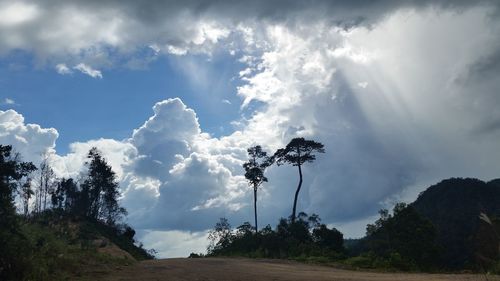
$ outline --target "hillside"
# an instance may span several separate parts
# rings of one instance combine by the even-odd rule
[[[498,220],[500,216],[500,180],[491,181],[487,183],[477,179],[450,178],[442,181],[430,187],[420,194],[416,201],[410,204],[399,203],[395,205],[392,213],[384,209],[379,212],[380,218],[367,226],[367,235],[361,239],[343,241],[351,257],[347,263],[364,268],[394,268],[400,270],[438,271],[443,270],[467,270],[495,272],[499,272],[499,242],[500,224]]]
[[[476,237],[480,228],[480,223],[479,216],[481,212],[486,214],[491,217],[500,217],[500,179],[494,180],[487,183],[477,179],[465,178],[450,178],[430,187],[419,195],[418,199],[411,205],[424,217],[430,220],[435,227],[437,232],[437,241],[442,247],[442,257],[444,261],[449,267],[456,268],[470,267],[475,261],[476,255],[478,248]]]
[[[97,149],[90,150],[85,164],[88,168],[87,173],[79,184],[73,179],[58,179],[48,163],[43,160],[38,169],[32,162],[21,162],[18,154],[12,152],[12,147],[0,145],[0,280],[68,280],[90,269],[112,266],[118,264],[128,264],[153,257],[140,246],[136,247],[134,237],[136,231],[122,222],[127,211],[118,204],[119,188],[115,174]],[[33,173],[38,170],[39,183],[33,186]]]
[[[88,272],[99,271],[105,271],[120,265],[131,265],[139,261],[153,258],[147,251],[135,245],[133,235],[133,230],[125,226],[119,226],[111,227],[97,221],[93,221],[86,218],[71,217],[57,212],[48,211],[37,217],[26,219],[22,217],[18,218],[20,222],[19,241],[18,246],[23,245],[17,250],[18,256],[18,261],[24,269],[23,279],[32,280],[65,280],[87,275]]]

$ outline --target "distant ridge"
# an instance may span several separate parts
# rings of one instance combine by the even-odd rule
[[[437,241],[443,247],[442,254],[443,262],[451,268],[462,268],[471,266],[474,262],[477,245],[476,237],[480,227],[479,213],[483,212],[490,216],[500,217],[500,178],[487,182],[472,178],[449,178],[429,187],[428,189],[421,193],[415,202],[411,204],[417,211],[418,213],[431,221],[437,230]]]

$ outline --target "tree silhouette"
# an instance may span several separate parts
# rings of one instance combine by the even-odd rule
[[[22,175],[25,175],[18,180],[18,192],[21,198],[23,207],[23,214],[28,217],[29,211],[29,203],[31,198],[34,193],[32,186],[32,179],[31,175],[37,168],[33,163],[29,162],[22,162],[18,164],[18,170]]]
[[[28,244],[28,240],[21,232],[21,222],[16,213],[15,198],[15,194],[21,188],[18,184],[28,182],[21,179],[29,177],[33,169],[34,165],[29,162],[20,162],[20,156],[16,153],[12,153],[12,145],[0,145],[0,280],[24,280],[23,276],[26,269],[26,255],[24,254]]]
[[[63,194],[64,200],[64,206],[63,204],[64,209],[68,212],[79,213],[74,209],[77,207],[78,203],[79,196],[80,196],[76,182],[71,178],[65,179],[64,177],[60,182],[60,187]]]
[[[207,251],[209,255],[227,247],[227,246],[231,244],[232,237],[232,233],[231,226],[226,218],[220,218],[219,222],[217,222],[214,228],[209,231],[208,239],[210,242],[208,248],[207,246]]]
[[[264,172],[267,167],[272,163],[266,152],[262,151],[262,147],[258,145],[247,149],[249,157],[248,162],[244,163],[243,167],[245,170],[245,177],[253,188],[254,194],[254,210],[255,224],[255,228],[256,234],[258,230],[257,217],[257,189],[263,182],[267,182],[267,178],[264,176]]]
[[[402,203],[397,203],[394,207],[392,216],[386,208],[379,211],[380,217],[374,224],[367,224],[367,234],[363,242],[367,250],[379,257],[391,260],[392,266],[402,270],[408,270],[415,266],[421,270],[426,270],[431,269],[439,264],[440,254],[440,247],[437,242],[436,230],[433,224],[427,219],[421,216],[413,206]]]
[[[292,213],[291,218],[293,224],[295,221],[296,213],[296,209],[297,199],[303,182],[302,167],[303,163],[312,162],[316,159],[315,152],[320,153],[324,153],[324,145],[318,142],[311,140],[306,140],[303,138],[294,138],[288,143],[286,147],[277,150],[273,157],[276,161],[277,165],[290,164],[298,167],[299,175],[299,183],[295,194]]]
[[[37,188],[35,192],[35,204],[34,208],[36,213],[41,213],[42,211],[47,209],[47,200],[48,196],[52,193],[56,183],[56,178],[55,173],[52,168],[50,164],[48,155],[44,155],[38,169],[38,179]]]
[[[101,154],[94,146],[89,152],[87,157],[90,161],[85,164],[88,166],[88,174],[81,186],[82,194],[80,200],[82,200],[81,204],[86,211],[86,216],[87,216],[96,220],[102,219],[109,225],[113,225],[121,216],[126,213],[125,209],[119,207],[118,203],[119,191],[119,187],[116,180],[116,176],[111,167],[101,155]]]

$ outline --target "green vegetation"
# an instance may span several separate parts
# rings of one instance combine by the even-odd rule
[[[352,268],[364,268],[384,270],[413,271],[473,270],[479,272],[499,273],[500,264],[500,224],[497,218],[500,217],[500,179],[486,183],[476,179],[462,179],[456,178],[443,181],[421,193],[416,201],[409,205],[402,203],[397,203],[391,213],[386,209],[379,210],[380,218],[372,224],[367,225],[366,236],[361,239],[349,239],[344,241],[342,233],[321,223],[318,216],[301,213],[296,217],[297,198],[302,184],[302,164],[316,160],[313,152],[324,152],[323,144],[297,137],[284,148],[280,149],[271,157],[267,157],[259,145],[249,149],[250,160],[244,164],[247,179],[254,188],[254,198],[258,186],[267,181],[263,171],[273,163],[281,164],[288,163],[299,168],[299,183],[295,194],[292,213],[289,219],[282,218],[274,229],[269,225],[259,231],[247,222],[233,230],[226,218],[221,218],[209,235],[208,256],[240,256],[260,258],[285,258],[308,262],[324,263],[337,262]],[[257,224],[257,215],[255,207],[255,224]],[[259,158],[263,159],[261,163],[257,162]],[[202,257],[193,253],[193,257]]]
[[[288,219],[281,219],[279,223],[274,229],[268,225],[257,233],[252,232],[253,227],[247,222],[233,230],[226,218],[221,218],[209,235],[210,243],[207,256],[241,256],[253,258],[271,258],[290,259],[306,262],[342,265],[354,269],[370,269],[388,271],[422,271],[429,272],[459,270],[465,269],[480,272],[488,272],[492,274],[499,274],[500,222],[496,217],[490,217],[483,213],[476,217],[478,224],[475,234],[471,236],[474,254],[468,258],[468,266],[457,268],[443,257],[446,252],[446,244],[439,243],[439,234],[430,220],[419,214],[413,204],[397,203],[391,214],[386,210],[381,210],[379,219],[372,224],[367,225],[367,235],[361,239],[351,239],[343,240],[343,234],[334,228],[328,228],[325,224],[321,224],[318,215],[307,216],[304,212],[299,214],[295,223]],[[193,257],[203,257],[203,255],[193,255]]]
[[[337,260],[345,257],[345,250],[342,245],[343,241],[343,235],[337,230],[320,223],[319,217],[314,214],[310,216],[304,213],[300,213],[294,223],[289,219],[281,219],[279,223],[274,230],[269,225],[265,227],[257,233],[253,232],[253,228],[249,223],[245,223],[233,230],[227,220],[223,218],[218,222],[213,230],[209,234],[210,244],[208,248],[208,256],[241,256],[257,258],[278,258],[299,259],[318,259]]]
[[[486,183],[476,179],[451,178],[432,186],[420,194],[416,201],[409,205],[397,204],[391,216],[387,210],[380,210],[380,219],[373,224],[367,226],[367,236],[358,240],[351,240],[345,244],[351,257],[344,262],[350,265],[361,268],[374,268],[429,271],[442,270],[469,270],[499,274],[498,266],[500,261],[500,222],[497,218],[500,214],[500,181],[496,180]]]
[[[89,152],[88,173],[79,187],[73,179],[56,179],[47,161],[42,161],[37,178],[37,185],[33,187],[35,167],[32,163],[20,161],[20,155],[12,153],[12,146],[0,146],[0,280],[67,280],[92,268],[97,268],[115,265],[126,265],[138,260],[153,258],[152,254],[141,247],[136,247],[134,238],[135,232],[129,225],[119,223],[125,210],[118,206],[118,188],[113,171],[95,148]],[[23,215],[16,213],[15,201],[17,196],[22,205]]]
[[[358,267],[392,269],[410,271],[432,271],[440,268],[440,248],[436,241],[436,232],[434,227],[431,222],[419,215],[414,208],[403,203],[399,203],[394,207],[392,216],[387,210],[381,210],[379,219],[373,224],[368,224],[366,237],[359,241],[356,250],[361,255],[347,259],[346,263]]]
[[[478,255],[483,255],[479,252],[478,244],[483,243],[477,240],[478,233],[482,227],[485,227],[483,221],[479,219],[480,214],[483,213],[491,217],[500,217],[500,180],[491,181],[487,183],[477,179],[469,179],[454,178],[445,180],[428,188],[427,190],[420,194],[418,198],[412,205],[420,215],[426,218],[435,226],[437,233],[437,241],[442,248],[442,264],[449,268],[456,269],[460,269],[464,268],[473,269],[478,267]],[[495,249],[499,248],[490,243],[489,247]]]
[[[22,222],[19,231],[19,243],[24,247],[16,251],[15,257],[23,257],[22,262],[17,264],[23,270],[14,275],[4,275],[6,280],[67,280],[80,275],[91,269],[104,269],[118,265],[128,265],[142,259],[150,258],[148,253],[143,249],[134,246],[134,241],[129,239],[122,230],[116,229],[109,233],[109,227],[99,222],[93,221],[72,219],[47,210],[41,217]],[[106,251],[112,249],[111,245],[118,245],[114,241],[121,241],[120,248],[136,249],[131,257],[126,253]],[[11,241],[11,245],[16,244]]]
[[[483,272],[488,272],[495,274],[500,274],[500,220],[496,217],[490,217],[484,213],[481,213],[480,217],[481,221],[480,227],[475,236],[475,248],[476,252],[475,254],[477,265],[481,268]]]

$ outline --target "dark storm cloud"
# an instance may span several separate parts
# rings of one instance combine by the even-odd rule
[[[462,0],[412,0],[408,1],[388,0],[347,0],[337,1],[321,0],[299,1],[280,0],[270,1],[266,0],[246,1],[241,0],[235,1],[230,0],[196,1],[191,0],[185,1],[147,1],[143,2],[130,0],[124,1],[114,0],[116,1],[47,1],[51,7],[65,6],[71,3],[76,6],[93,11],[101,8],[118,9],[124,10],[133,19],[138,19],[142,22],[155,24],[164,21],[167,16],[181,14],[186,12],[194,16],[216,16],[220,19],[231,19],[235,20],[256,19],[276,21],[283,21],[295,16],[302,18],[309,16],[308,11],[316,11],[335,22],[373,22],[388,13],[401,8],[425,8],[430,6],[447,9],[460,9],[470,6],[476,6],[482,4],[494,5],[498,6],[499,2],[491,0],[474,1]]]
[[[497,120],[493,120],[489,122],[487,122],[478,128],[474,132],[474,134],[484,134],[499,133],[500,131],[500,118],[495,119]]]
[[[308,22],[322,21],[342,27],[350,27],[358,25],[371,25],[398,9],[405,8],[423,9],[429,7],[460,10],[473,5],[489,5],[496,11],[499,1],[467,1],[463,0],[421,1],[400,1],[392,0],[364,1],[228,1],[76,1],[46,0],[48,1],[27,1],[15,3],[10,1],[0,1],[0,13],[3,18],[0,22],[0,54],[5,54],[18,48],[35,53],[41,62],[59,59],[74,63],[81,59],[92,65],[110,67],[117,62],[108,48],[119,50],[119,54],[130,54],[151,44],[168,45],[181,48],[215,42],[222,36],[208,38],[202,29],[201,23],[217,24],[217,27],[231,29],[240,23],[261,22],[286,24],[290,27],[299,27]]]
[[[458,75],[454,82],[456,83],[455,94],[459,98],[455,101],[459,109],[475,112],[477,119],[469,131],[471,137],[475,138],[483,135],[496,134],[500,132],[500,90],[500,81],[497,79],[500,72],[500,43],[497,38],[497,42],[491,46],[488,52],[480,56],[480,58],[470,63],[465,70]]]
[[[494,49],[492,53],[484,56],[477,61],[471,64],[467,73],[465,77],[462,76],[463,82],[471,82],[466,79],[471,79],[473,83],[475,80],[488,79],[496,75],[500,72],[500,43]]]

